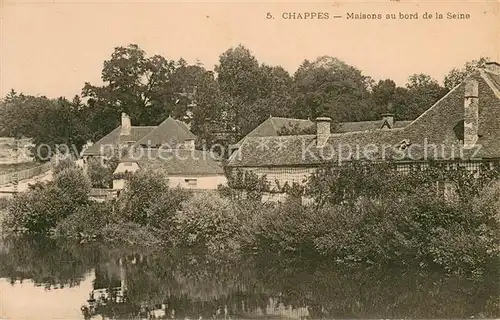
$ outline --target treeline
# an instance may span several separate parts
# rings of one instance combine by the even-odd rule
[[[252,130],[270,115],[312,119],[318,116],[329,116],[337,122],[369,120],[379,119],[381,113],[393,112],[399,120],[413,120],[444,95],[477,66],[483,65],[488,59],[484,58],[466,63],[463,69],[453,69],[446,75],[443,87],[436,80],[425,74],[415,74],[410,76],[404,87],[398,87],[393,80],[387,79],[376,82],[360,70],[334,57],[324,56],[312,61],[305,60],[293,75],[281,67],[260,63],[250,50],[242,46],[229,49],[220,55],[219,62],[212,72],[200,64],[189,64],[184,60],[170,60],[160,55],[149,56],[136,45],[115,48],[109,60],[104,61],[101,77],[104,85],[100,86],[85,82],[81,95],[70,100],[66,98],[51,99],[41,96],[32,96],[12,91],[0,103],[0,135],[15,137],[21,136],[33,138],[36,145],[46,144],[51,146],[57,144],[75,145],[78,152],[87,140],[96,141],[119,125],[121,112],[127,112],[131,117],[134,125],[156,125],[170,115],[175,118],[182,118],[187,112],[191,101],[197,101],[193,113],[192,131],[201,139],[209,144],[222,141],[228,143],[235,142]]]

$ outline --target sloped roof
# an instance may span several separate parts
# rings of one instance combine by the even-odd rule
[[[132,141],[138,141],[155,128],[155,126],[131,126],[131,135],[127,136],[120,136],[121,126],[119,126],[102,138],[95,143],[82,153],[84,156],[97,155],[101,155],[101,147],[106,149],[111,147],[117,147],[121,140]]]
[[[464,149],[461,139],[457,131],[464,119],[464,84],[459,84],[419,117],[410,123],[404,123],[404,127],[388,130],[371,129],[371,130],[331,134],[323,147],[316,146],[316,135],[304,135],[273,137],[247,137],[237,151],[231,155],[227,166],[289,166],[312,165],[328,161],[355,159],[384,160],[435,160],[496,158],[500,158],[500,75],[482,70],[478,70],[468,77],[477,80],[479,85],[479,119],[478,138],[475,148],[468,150]]]
[[[279,131],[284,127],[287,126],[298,126],[299,129],[305,129],[314,125],[314,123],[308,119],[300,119],[277,117],[273,117],[271,116],[263,122],[247,135],[238,142],[235,146],[239,146],[247,137],[255,137],[278,136]]]
[[[221,163],[217,161],[217,157],[206,151],[182,149],[168,149],[138,148],[133,153],[122,158],[122,162],[136,162],[142,168],[160,169],[165,170],[168,175],[220,175],[224,173]]]
[[[340,133],[347,132],[363,131],[381,129],[381,128],[385,120],[377,120],[373,121],[368,121],[348,122],[344,122],[340,123],[336,131]],[[393,129],[398,128],[402,128],[411,123],[413,121],[394,121]]]
[[[146,135],[136,142],[138,145],[149,146],[160,146],[166,144],[170,145],[172,148],[176,145],[181,144],[190,139],[195,139],[196,137],[193,133],[188,130],[187,126],[180,124],[180,121],[176,120],[171,117],[169,117]]]

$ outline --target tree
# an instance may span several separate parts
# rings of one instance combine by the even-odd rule
[[[490,58],[486,57],[482,57],[477,60],[474,60],[466,62],[464,67],[460,69],[454,68],[445,76],[444,81],[444,87],[449,90],[453,89],[453,88],[461,83],[465,79],[467,75],[471,74],[475,69],[484,67],[485,63],[490,61]]]
[[[35,146],[35,156],[40,159],[48,159],[59,148],[56,146],[63,146],[61,151],[77,153],[79,152],[89,136],[84,114],[82,113],[83,105],[79,97],[75,96],[71,102],[65,98],[51,99],[44,97],[29,96],[21,94],[18,95],[12,90],[0,106],[0,126],[3,134],[13,137],[27,137],[32,139]]]
[[[176,67],[176,63],[159,55],[155,55],[151,57],[146,57],[146,53],[135,44],[131,44],[126,47],[116,47],[110,59],[104,62],[101,78],[105,86],[96,86],[86,83],[82,91],[84,97],[92,99],[89,104],[100,107],[96,111],[102,110],[108,113],[107,109],[111,109],[116,116],[115,126],[121,112],[128,113],[137,125],[154,125],[159,123],[175,109],[176,93],[176,87],[171,83]]]
[[[301,65],[294,75],[295,105],[292,113],[295,117],[302,118],[315,118],[319,116],[329,116],[338,122],[349,121],[371,120],[379,116],[374,114],[369,91],[368,91],[371,79],[365,76],[357,69],[336,58],[324,56],[312,62],[305,60]]]
[[[291,100],[292,80],[289,74],[281,67],[275,67],[259,64],[258,60],[254,57],[250,50],[241,45],[226,51],[220,56],[219,63],[216,67],[217,79],[221,111],[221,115],[230,128],[234,130],[238,139],[247,134],[270,115],[279,116],[287,116]]]
[[[437,81],[428,75],[424,74],[413,74],[408,79],[406,86],[407,92],[400,92],[402,98],[406,100],[405,102],[396,106],[396,113],[398,114],[398,118],[403,120],[413,120],[419,116],[428,109],[448,92],[448,90],[440,85]]]
[[[173,189],[169,188],[164,172],[151,170],[139,170],[130,176],[123,194],[119,200],[119,206],[121,215],[125,220],[145,226],[150,226],[160,228],[166,232],[171,230],[174,213],[180,208],[180,203],[188,197],[189,193],[184,190]]]

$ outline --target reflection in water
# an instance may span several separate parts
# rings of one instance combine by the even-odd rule
[[[117,318],[122,319],[174,318],[179,319],[231,319],[249,317],[323,318],[458,317],[498,316],[499,287],[495,277],[481,283],[444,277],[440,274],[423,274],[406,270],[340,270],[325,262],[305,261],[297,258],[247,257],[243,259],[210,256],[201,253],[168,251],[164,252],[150,252],[104,248],[90,245],[77,245],[45,239],[11,239],[5,242],[0,253],[0,277],[14,285],[2,289],[3,297],[19,289],[27,290],[34,285],[44,292],[39,294],[49,297],[49,291],[77,292],[78,300],[57,297],[58,301],[50,305],[52,318],[68,318],[76,308],[81,319]],[[71,304],[71,312],[64,311]],[[2,298],[0,305],[8,303]],[[27,304],[24,308],[34,307]]]

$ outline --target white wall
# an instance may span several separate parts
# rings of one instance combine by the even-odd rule
[[[312,173],[316,171],[316,168],[310,167],[249,167],[241,168],[247,171],[251,171],[260,176],[266,175],[266,179],[270,184],[271,188],[276,188],[276,182],[277,180],[281,188],[287,181],[290,186],[295,182],[303,186],[305,178],[306,180]]]
[[[121,190],[125,188],[126,180],[124,179],[114,179],[113,182],[113,189],[117,190]]]
[[[227,182],[226,177],[222,174],[223,175],[197,176],[194,175],[190,176],[186,175],[182,176],[178,175],[172,176],[168,176],[169,186],[174,188],[179,187],[187,189],[217,189],[218,185],[221,184],[225,185]],[[189,182],[190,180],[194,182],[193,180],[197,180],[195,184],[194,183],[190,184]]]
[[[119,163],[114,173],[121,173],[130,172],[132,173],[138,170],[139,168],[138,164],[134,162],[123,162]]]

